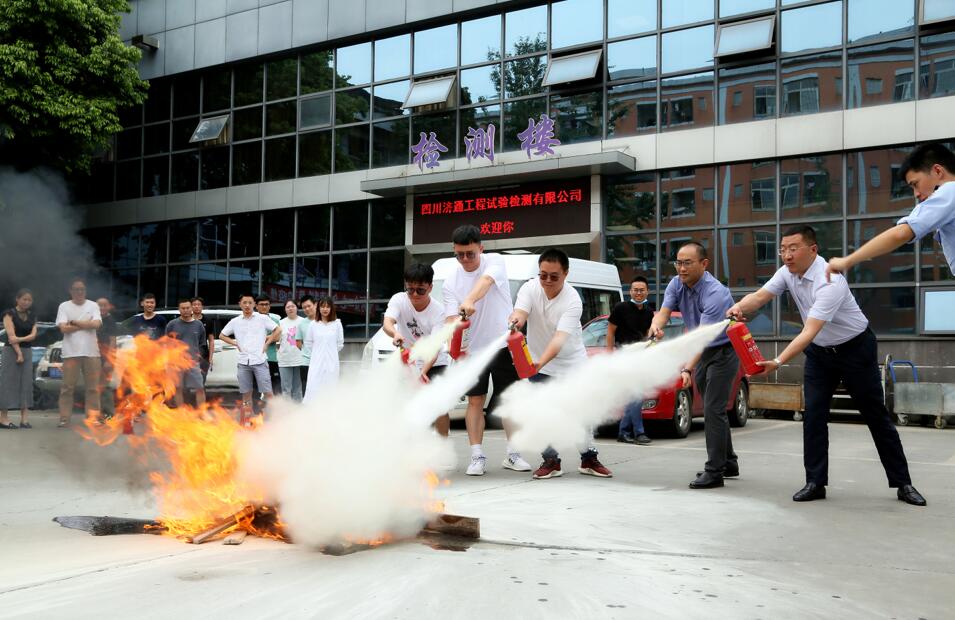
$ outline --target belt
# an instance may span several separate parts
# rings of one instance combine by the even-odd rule
[[[825,346],[813,344],[811,346],[831,354],[838,354],[847,350],[854,348],[864,340],[868,335],[873,333],[868,326],[867,328],[852,338],[840,344],[832,346]]]

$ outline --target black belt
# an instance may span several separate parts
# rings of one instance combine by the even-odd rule
[[[828,353],[833,354],[838,354],[854,348],[860,344],[869,334],[873,334],[871,328],[867,327],[867,328],[852,338],[840,344],[832,346],[826,346],[811,344],[811,346]]]

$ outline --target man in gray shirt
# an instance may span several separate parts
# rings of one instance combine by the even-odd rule
[[[165,328],[165,335],[181,341],[188,346],[188,353],[193,362],[192,366],[182,372],[179,378],[178,385],[174,400],[177,407],[182,406],[184,401],[183,394],[186,390],[194,391],[197,406],[201,406],[205,401],[203,382],[200,366],[202,358],[202,346],[206,339],[206,333],[203,323],[194,318],[191,300],[183,299],[178,302],[180,316],[167,324]]]

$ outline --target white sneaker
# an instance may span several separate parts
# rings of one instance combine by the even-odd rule
[[[527,472],[532,470],[531,465],[521,457],[520,453],[513,453],[508,455],[502,464],[503,468],[521,472]]]
[[[475,476],[481,476],[485,474],[486,470],[486,458],[483,454],[479,456],[472,456],[470,463],[466,471],[466,475]]]

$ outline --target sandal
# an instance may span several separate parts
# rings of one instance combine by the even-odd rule
[[[61,420],[58,424],[58,428],[64,428],[69,426],[69,422]]]
[[[17,429],[18,427],[16,424],[12,423],[0,423],[0,428],[7,429]]]
[[[32,425],[30,423],[26,422],[22,422],[21,424],[20,422],[19,428],[24,429],[32,429]]]

